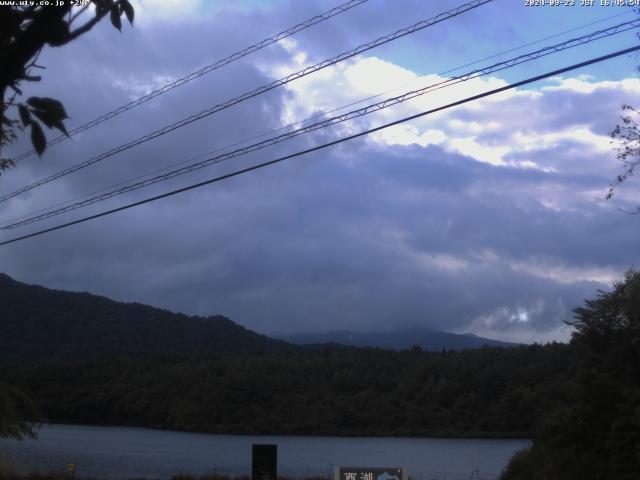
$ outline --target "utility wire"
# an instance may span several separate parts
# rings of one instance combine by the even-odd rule
[[[345,12],[369,0],[351,0],[326,12],[322,13],[272,36],[234,53],[185,76],[156,89],[91,121],[77,127],[69,132],[69,136],[61,135],[49,141],[46,146],[51,146],[79,133],[85,131],[157,97],[175,88],[183,85],[193,80],[271,45],[308,28]],[[19,155],[12,161],[16,163],[35,154],[35,150],[30,150]]]
[[[8,229],[10,223],[14,223],[31,216],[73,203],[128,184],[194,161],[207,156],[236,147],[281,131],[286,131],[295,127],[326,116],[373,99],[382,97],[390,93],[395,92],[410,85],[408,81],[401,85],[377,94],[369,96],[342,106],[334,108],[262,133],[203,153],[158,169],[148,172],[89,193],[83,194],[47,207],[41,208],[26,214],[7,220],[1,229]],[[625,15],[629,15],[632,11],[627,9],[626,11],[544,37],[516,47],[461,65],[439,73],[434,76],[440,77],[469,66],[475,65],[487,60],[499,57],[506,54],[576,31]]]
[[[618,51],[586,61],[539,75],[505,86],[488,91],[439,107],[416,114],[373,128],[329,142],[304,150],[223,175],[135,202],[79,219],[8,240],[0,242],[0,246],[6,245],[89,221],[165,198],[253,171],[351,140],[418,118],[496,94],[570,71],[640,50],[640,45]]]
[[[469,11],[494,0],[474,0],[431,18],[416,23],[336,56],[306,68],[263,86],[205,110],[134,140],[47,177],[17,190],[0,198],[0,203],[40,186],[89,166],[121,152],[161,136],[218,112],[246,100],[333,65],[379,46],[416,32]]]
[[[634,20],[601,30],[507,60],[455,77],[420,88],[386,100],[305,126],[300,128],[208,159],[132,184],[38,215],[0,227],[3,230],[13,229],[56,216],[90,205],[179,176],[259,150],[310,132],[325,128],[373,113],[441,89],[510,68],[555,53],[582,45],[640,27],[640,20]]]
[[[567,34],[584,28],[616,18],[624,15],[628,15],[635,12],[632,10],[627,10],[623,12],[616,14],[585,24],[566,30],[557,33],[519,46],[475,61],[446,71],[438,75],[444,75],[469,66],[498,57],[505,54],[525,48],[529,46]]]
[[[194,161],[212,154],[245,144],[251,141],[266,137],[271,134],[288,130],[295,127],[340,111],[376,98],[379,98],[408,86],[410,82],[406,82],[401,85],[377,94],[365,97],[353,102],[321,112],[306,118],[270,130],[203,153],[158,169],[119,182],[92,192],[80,195],[70,199],[6,220],[5,225],[13,223],[34,215],[77,202],[81,200],[151,176]],[[626,10],[621,13],[612,15],[538,39],[498,53],[437,73],[435,76],[440,77],[468,66],[476,65],[484,61],[502,56],[508,53],[514,52],[550,39],[557,38],[572,32],[576,31],[626,15],[635,13],[631,10]]]

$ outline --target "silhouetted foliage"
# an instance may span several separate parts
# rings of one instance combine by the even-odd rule
[[[450,352],[392,351],[377,349],[332,349],[283,353],[129,357],[77,360],[46,361],[29,364],[7,363],[0,365],[0,375],[32,393],[49,419],[56,422],[138,426],[203,432],[281,434],[517,437],[530,436],[535,418],[542,413],[573,400],[569,376],[571,353],[566,344],[502,349],[495,347]]]
[[[515,455],[504,474],[503,479],[596,479],[619,480],[636,479],[640,470],[640,273],[631,271],[609,291],[575,309],[574,333],[570,344],[531,345],[513,348],[486,347],[474,350],[430,352],[417,348],[401,351],[366,348],[325,347],[312,350],[300,349],[248,332],[225,318],[207,329],[208,319],[185,316],[135,304],[124,304],[87,294],[73,294],[24,285],[0,275],[0,303],[20,322],[0,320],[9,340],[0,350],[14,352],[0,363],[0,377],[36,401],[48,419],[55,422],[139,426],[216,433],[511,437],[534,437],[532,448]],[[29,351],[30,358],[10,345],[26,336],[39,339]],[[76,342],[87,342],[95,355],[61,355],[76,348]],[[147,337],[163,345],[134,356]],[[215,345],[245,345],[218,352],[204,348],[210,341]],[[58,358],[48,358],[45,339],[55,346]],[[195,329],[200,343],[186,333]],[[188,349],[176,347],[184,341]],[[66,336],[72,330],[77,338]]]
[[[302,344],[311,347],[328,344],[337,345],[346,345],[358,347],[370,347],[397,350],[403,350],[411,348],[429,350],[459,350],[467,348],[479,348],[483,346],[514,347],[520,344],[479,337],[472,334],[458,334],[436,330],[421,326],[405,327],[400,326],[395,329],[375,332],[361,332],[346,330],[340,330],[318,334],[279,335],[279,339],[296,344]]]
[[[49,97],[29,97],[25,102],[17,100],[23,93],[20,86],[23,81],[33,82],[41,80],[41,76],[32,74],[32,70],[45,68],[35,63],[44,46],[59,47],[67,44],[90,30],[109,12],[114,26],[120,30],[120,16],[124,13],[129,21],[133,21],[133,9],[128,0],[91,0],[83,7],[73,8],[74,2],[62,2],[58,5],[40,5],[46,2],[18,2],[0,7],[0,175],[15,164],[12,159],[2,157],[3,147],[17,140],[17,131],[30,128],[31,143],[39,156],[43,154],[47,142],[42,125],[68,134],[63,122],[68,116],[61,102]],[[29,420],[35,420],[37,413],[32,402],[20,391],[9,385],[2,383],[0,387],[0,436],[11,436],[17,438],[33,433]],[[74,22],[91,7],[95,7],[93,17],[79,26]]]
[[[25,359],[92,356],[97,355],[123,355],[140,353],[173,354],[232,352],[282,351],[297,348],[292,345],[252,332],[222,316],[191,317],[140,304],[119,302],[91,294],[60,291],[20,283],[0,273],[0,359]]]
[[[127,304],[84,293],[73,293],[22,284],[0,273],[0,362],[0,377],[32,395],[48,419],[60,422],[147,426],[171,429],[226,433],[265,433],[366,435],[497,436],[530,436],[537,415],[574,400],[571,385],[572,353],[566,344],[509,348],[487,347],[473,350],[428,352],[416,347],[402,352],[371,348],[363,349],[329,346],[306,349],[258,335],[222,317],[190,317],[138,304]]]
[[[640,272],[629,271],[623,281],[615,284],[612,292],[601,292],[596,299],[586,301],[585,306],[574,309],[575,321],[570,323],[576,328],[570,345],[576,359],[575,377],[578,397],[575,401],[563,404],[541,418],[535,431],[533,445],[530,450],[515,457],[502,478],[506,480],[537,479],[582,480],[587,479],[628,480],[640,478]]]
[[[42,418],[38,405],[23,392],[17,388],[4,382],[0,382],[0,437],[9,437],[21,440],[25,437],[36,437],[34,429]]]
[[[622,110],[621,123],[617,125],[611,133],[612,140],[616,141],[617,157],[623,164],[624,168],[622,173],[618,175],[610,187],[606,199],[613,199],[616,188],[633,175],[636,169],[640,164],[640,123],[639,125],[640,112],[628,105],[623,105]],[[627,213],[640,213],[640,204],[632,211],[627,211]]]
[[[21,474],[13,472],[4,472],[0,468],[0,480],[68,480],[67,473],[47,473],[45,474],[34,472],[27,474]],[[169,480],[251,480],[251,477],[244,475],[237,475],[233,476],[218,474],[193,475],[189,474],[178,474],[170,477]],[[295,480],[330,480],[329,477],[315,476],[299,477]],[[74,476],[73,478],[77,480],[97,480],[91,478]],[[294,480],[293,478],[286,476],[278,476],[277,480]],[[135,480],[146,480],[144,478]]]
[[[61,102],[47,97],[29,97],[25,103],[17,100],[23,93],[20,87],[21,82],[41,81],[41,76],[32,74],[32,70],[45,68],[36,63],[41,50],[46,46],[59,47],[65,45],[91,30],[98,22],[108,14],[114,27],[121,30],[121,15],[125,15],[129,22],[133,23],[134,11],[128,0],[92,0],[83,7],[74,7],[73,2],[63,2],[59,5],[39,5],[40,2],[17,2],[13,5],[0,7],[0,173],[14,165],[12,160],[1,156],[2,147],[17,140],[16,130],[31,129],[31,142],[38,155],[42,155],[46,147],[46,139],[42,127],[54,128],[67,135],[63,121],[69,118]],[[76,25],[78,19],[86,17],[85,13],[91,6],[94,7],[93,16],[80,25]],[[10,90],[11,96],[7,97]]]

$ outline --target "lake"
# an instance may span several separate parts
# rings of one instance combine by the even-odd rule
[[[214,473],[230,475],[251,474],[251,444],[256,443],[273,443],[278,445],[278,474],[295,477],[329,475],[331,466],[404,467],[413,478],[420,480],[469,480],[473,470],[479,469],[479,479],[492,479],[497,477],[513,453],[529,445],[528,440],[398,438],[255,436],[186,433],[137,428],[59,425],[44,425],[39,433],[39,439],[20,441],[0,439],[0,456],[7,457],[17,466],[27,470],[34,469],[41,472],[65,471],[67,463],[76,463],[76,476],[110,480],[132,478],[165,479],[176,473]]]

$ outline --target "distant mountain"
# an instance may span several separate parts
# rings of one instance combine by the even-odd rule
[[[99,355],[154,354],[169,355],[191,353],[238,353],[287,351],[298,347],[251,331],[220,315],[207,317],[189,316],[136,303],[123,303],[92,294],[62,291],[21,283],[4,274],[0,274],[0,360],[16,360],[61,357],[83,357]]]
[[[514,347],[518,344],[489,339],[470,334],[457,334],[428,329],[413,328],[384,332],[370,332],[366,333],[349,331],[337,331],[321,334],[282,335],[275,338],[300,345],[336,344],[359,347],[369,347],[402,350],[418,346],[427,351],[448,350],[459,350],[471,348],[479,348],[483,346]]]

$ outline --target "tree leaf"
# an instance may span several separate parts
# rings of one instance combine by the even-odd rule
[[[4,158],[0,159],[0,170],[5,170],[15,166],[15,164],[13,160],[8,158]]]
[[[67,22],[62,18],[58,18],[50,23],[49,22],[48,29],[48,33],[46,42],[52,46],[61,46],[68,42],[69,33],[69,26]]]
[[[61,121],[58,121],[53,124],[53,127],[59,130],[63,133],[68,137],[70,138],[70,136],[64,125],[65,124]]]
[[[63,123],[60,119],[54,117],[49,111],[41,110],[34,110],[30,111],[43,123],[49,128],[55,128],[59,130],[63,133],[68,137],[70,137]]]
[[[121,0],[121,5],[124,12],[130,24],[133,24],[134,16],[134,9],[128,0]]]
[[[36,109],[44,111],[50,114],[51,118],[61,120],[69,118],[64,108],[63,104],[59,101],[55,99],[47,97],[31,97],[26,101],[29,105]]]
[[[46,147],[46,138],[40,126],[37,122],[31,122],[31,140],[34,148],[40,157],[44,151]]]
[[[20,103],[18,106],[19,113],[22,123],[25,127],[32,121],[31,118],[30,114],[28,110],[24,105],[24,104]]]
[[[111,22],[115,28],[117,28],[120,32],[121,30],[121,26],[120,13],[117,5],[113,5],[111,8],[110,16]]]
[[[34,109],[30,111],[44,124],[49,128],[53,128],[53,121],[48,112],[41,110],[36,110]]]

